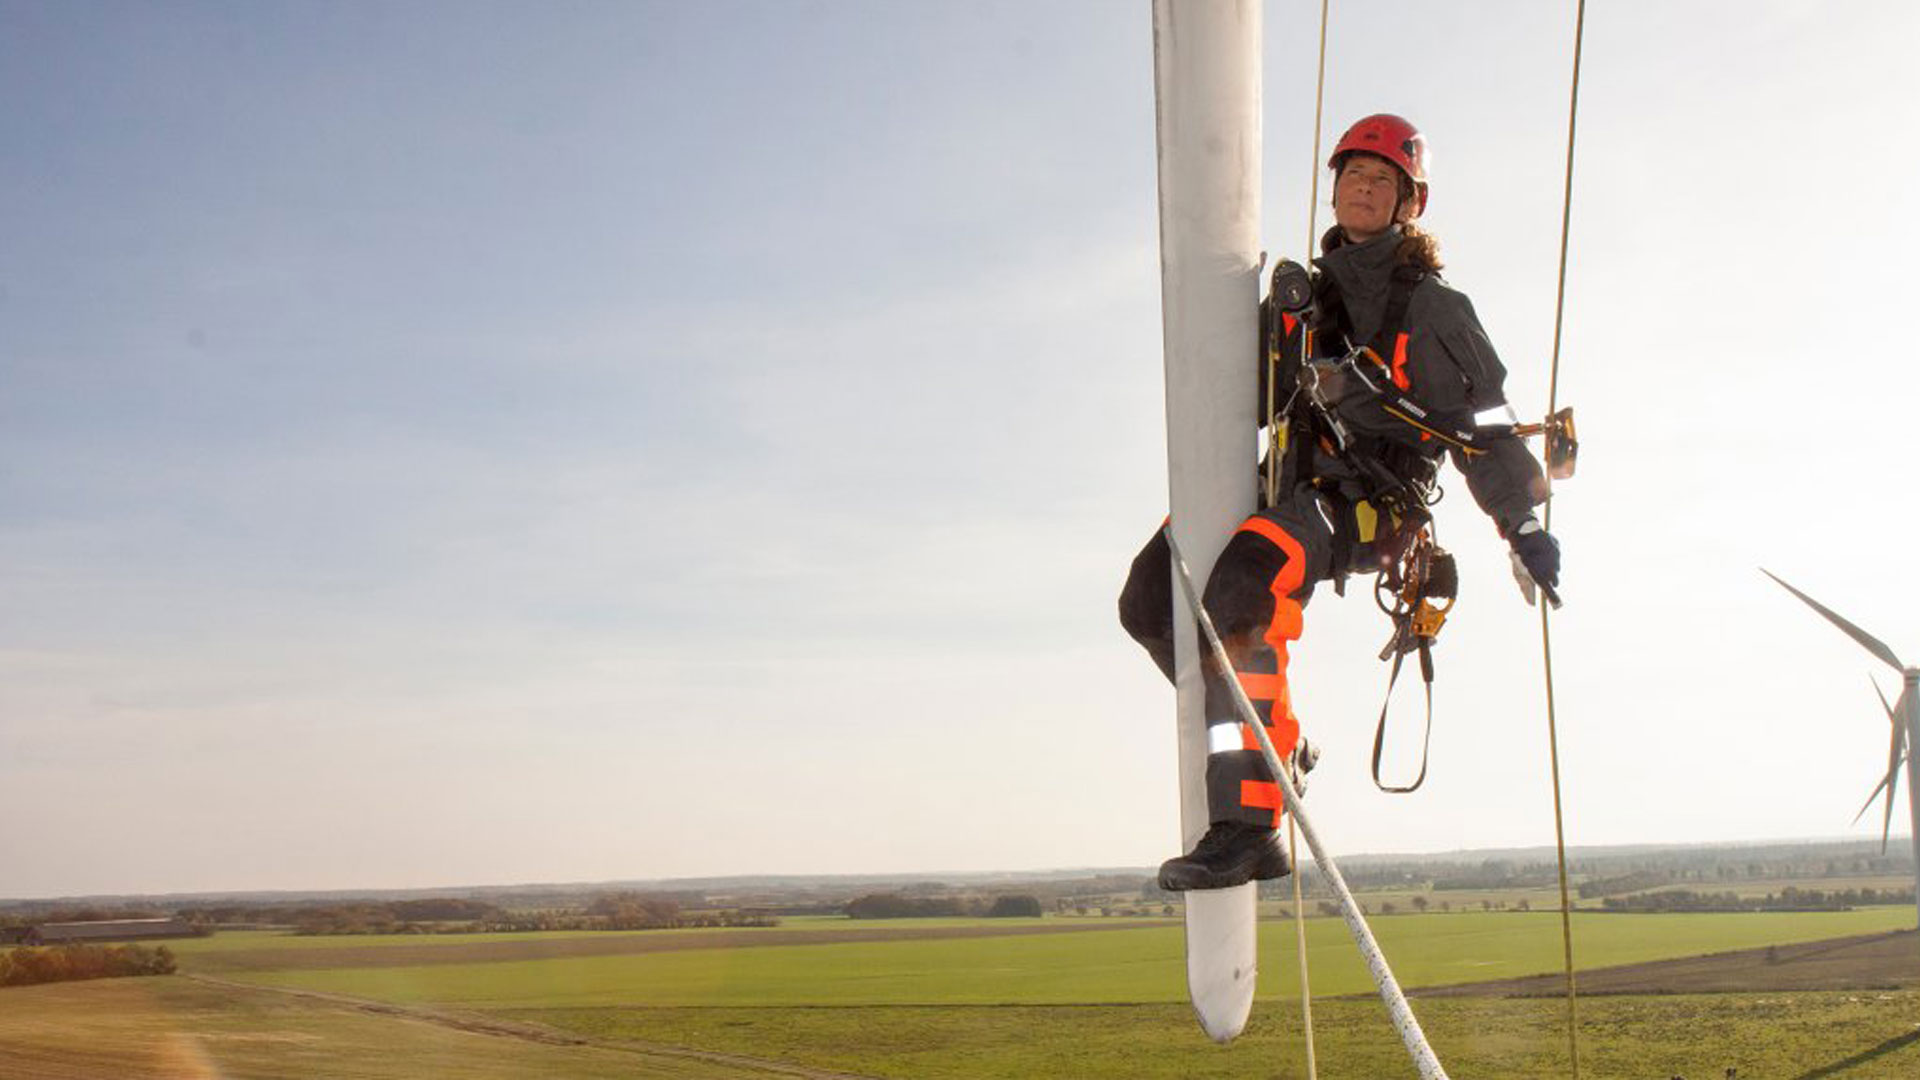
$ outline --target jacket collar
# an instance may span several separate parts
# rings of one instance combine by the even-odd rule
[[[1337,225],[1323,240],[1324,255],[1314,261],[1315,266],[1330,277],[1348,316],[1353,345],[1371,342],[1381,329],[1396,263],[1396,255],[1402,235],[1400,227],[1396,225],[1379,236],[1358,244],[1347,242]]]

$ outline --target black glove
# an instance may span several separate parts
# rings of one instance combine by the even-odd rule
[[[1560,603],[1556,592],[1560,562],[1560,551],[1557,540],[1529,515],[1509,536],[1514,576],[1529,606],[1535,605],[1536,583],[1545,592],[1550,603],[1557,608]]]

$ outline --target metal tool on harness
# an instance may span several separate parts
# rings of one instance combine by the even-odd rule
[[[1393,621],[1394,633],[1379,655],[1382,662],[1391,659],[1392,665],[1372,748],[1372,777],[1378,789],[1390,793],[1410,793],[1421,787],[1426,775],[1431,734],[1433,666],[1432,648],[1454,604],[1459,587],[1454,558],[1436,544],[1430,524],[1422,523],[1403,553],[1385,567],[1375,581],[1376,602]],[[1406,786],[1382,783],[1380,768],[1391,695],[1406,654],[1418,653],[1425,694],[1425,712],[1418,773]]]
[[[1549,474],[1555,480],[1567,479],[1574,476],[1579,448],[1572,407],[1566,407],[1555,412],[1542,423],[1515,425],[1514,433],[1524,438],[1544,434],[1546,467]]]
[[[1262,370],[1268,443],[1263,463],[1262,490],[1266,506],[1276,503],[1287,478],[1282,475],[1291,433],[1290,416],[1295,398],[1279,404],[1274,400],[1280,381],[1284,341],[1290,325],[1308,317],[1313,304],[1313,278],[1307,267],[1283,257],[1276,262],[1271,273],[1267,300],[1262,310],[1265,321],[1264,363]],[[1300,390],[1296,381],[1293,393],[1297,395]]]

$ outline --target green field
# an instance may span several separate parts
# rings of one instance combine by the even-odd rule
[[[723,1080],[766,1075],[682,1055],[647,1053],[644,1048],[557,1044],[376,1013],[339,1003],[210,985],[175,976],[0,989],[0,1076],[12,1080],[198,1080],[204,1078],[279,1080],[350,1077],[360,1080],[417,1080],[422,1077],[457,1077],[463,1080],[525,1080],[529,1078]]]
[[[861,1075],[938,1080],[990,1077],[1078,1080],[1097,1076],[1148,1080],[1298,1080],[1307,1076],[1297,1001],[1258,1006],[1245,1034],[1225,1048],[1204,1040],[1185,1005],[1085,1007],[941,1007],[790,1009],[639,1009],[533,1010],[514,1015],[606,1039],[632,1038],[753,1053]],[[1910,1080],[1920,1073],[1920,992],[1865,996],[1844,993],[1603,998],[1581,1003],[1582,1077],[1664,1080],[1673,1076],[1719,1080],[1733,1067],[1740,1079],[1842,1077],[1852,1080]],[[1554,1000],[1464,999],[1420,1002],[1419,1015],[1440,1059],[1455,1078],[1537,1080],[1569,1075],[1564,1002]],[[1378,1000],[1343,997],[1314,1003],[1317,1074],[1322,1080],[1379,1080],[1416,1075]]]
[[[777,928],[618,933],[308,937],[252,930],[172,943],[186,975],[0,990],[0,1076],[13,1080],[204,1077],[292,1080],[313,1077],[655,1077],[715,1080],[750,1077],[1305,1077],[1291,922],[1262,922],[1261,997],[1246,1035],[1227,1048],[1205,1041],[1184,1002],[1182,933],[1176,921],[1052,917],[1039,920],[791,920]],[[1902,989],[1599,997],[1580,1002],[1583,1077],[1726,1077],[1920,1077],[1920,956]],[[1827,913],[1575,915],[1577,958],[1589,968],[1911,927],[1910,907]],[[1375,917],[1373,928],[1407,987],[1442,985],[1558,970],[1561,953],[1557,912],[1458,912]],[[1415,1008],[1455,1077],[1568,1076],[1564,1002],[1556,999],[1419,998]],[[1320,1078],[1407,1077],[1411,1070],[1339,919],[1308,919]]]
[[[1185,1000],[1182,931],[1171,923],[1134,928],[1002,937],[984,924],[973,937],[867,942],[826,929],[816,931],[823,943],[758,946],[750,931],[731,939],[737,947],[546,959],[463,962],[459,944],[434,942],[435,962],[324,966],[326,947],[312,947],[314,967],[292,960],[272,971],[243,970],[220,961],[218,953],[181,949],[182,971],[212,973],[256,983],[375,998],[388,1002],[482,1007],[603,1006],[1004,1005],[1175,1003]],[[1574,919],[1578,966],[1596,967],[1889,930],[1913,923],[1905,908],[1868,908],[1849,912],[1619,915],[1579,914]],[[1402,983],[1410,987],[1504,978],[1559,970],[1562,956],[1558,913],[1468,913],[1376,917],[1373,929]],[[1316,995],[1367,994],[1373,987],[1340,919],[1308,919],[1309,966]],[[1297,996],[1292,923],[1261,923],[1262,995]],[[256,938],[256,948],[283,941],[374,942],[377,949],[394,949],[419,939],[298,939]]]

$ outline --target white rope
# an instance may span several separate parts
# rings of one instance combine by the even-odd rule
[[[1311,989],[1308,962],[1303,893],[1298,855],[1298,824],[1294,816],[1289,814],[1289,858],[1296,871],[1291,875],[1294,906],[1294,919],[1302,1011],[1303,1040],[1308,1080],[1317,1080],[1316,1049],[1314,1038]]]
[[[1244,689],[1240,685],[1211,620],[1195,588],[1192,578],[1171,527],[1163,529],[1170,545],[1176,575],[1218,670],[1223,673],[1222,683],[1230,688],[1240,720],[1253,732],[1284,799],[1286,810],[1292,815],[1315,860],[1335,894],[1349,930],[1361,952],[1393,1022],[1423,1080],[1448,1080],[1447,1075],[1434,1053],[1337,866],[1323,848],[1307,816],[1303,813],[1297,791]]]

